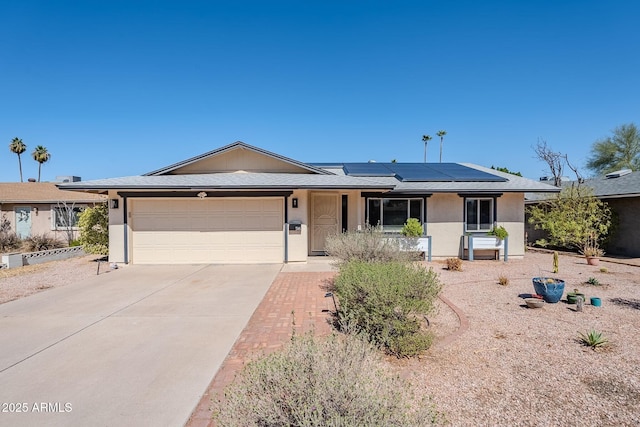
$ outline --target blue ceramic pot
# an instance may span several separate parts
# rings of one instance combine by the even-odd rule
[[[597,297],[591,297],[590,302],[591,300],[591,305],[595,307],[600,307],[602,303],[601,302],[601,298]]]
[[[564,292],[565,284],[564,280],[558,279],[540,277],[532,278],[534,288],[536,293],[543,296],[544,300],[549,303],[557,303],[561,299]]]

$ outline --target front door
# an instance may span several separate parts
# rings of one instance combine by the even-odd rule
[[[15,214],[16,234],[22,239],[29,237],[31,234],[31,207],[14,207]]]
[[[324,252],[326,237],[339,233],[339,201],[340,199],[338,194],[318,193],[311,193],[311,252]]]

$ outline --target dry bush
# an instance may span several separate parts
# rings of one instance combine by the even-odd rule
[[[23,239],[22,244],[22,250],[26,252],[34,252],[65,247],[65,244],[61,241],[45,233],[46,234],[39,234],[33,235]]]
[[[20,248],[22,242],[15,232],[9,231],[0,231],[0,253],[12,252]]]
[[[214,404],[214,418],[219,426],[422,426],[440,424],[440,417],[426,396],[418,396],[413,386],[393,373],[371,345],[352,335],[315,338],[309,334],[294,338],[285,348],[246,365],[233,382],[225,390],[224,398]]]
[[[458,258],[447,258],[446,261],[448,270],[453,271],[462,271],[462,260]]]
[[[334,257],[339,264],[351,261],[378,262],[388,262],[395,261],[406,262],[415,260],[416,254],[409,251],[401,251],[400,243],[399,239],[388,237],[376,227],[367,226],[363,231],[342,233],[328,237],[326,241],[325,248],[327,255]]]
[[[500,275],[498,278],[498,283],[503,286],[508,286],[509,284],[509,279],[508,277],[504,275]]]

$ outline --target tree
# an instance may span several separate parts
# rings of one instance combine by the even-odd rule
[[[67,243],[70,247],[75,238],[80,214],[81,214],[84,208],[75,206],[75,202],[69,203],[60,200],[54,208],[54,225],[57,230],[62,230],[65,235]]]
[[[614,129],[612,136],[594,142],[591,149],[591,155],[587,163],[587,168],[600,175],[603,175],[618,170],[626,168],[636,170],[640,170],[640,132],[635,124],[624,124]]]
[[[545,238],[535,242],[542,246],[549,245],[571,249],[576,249],[584,253],[597,251],[606,238],[611,228],[611,210],[606,202],[600,200],[594,196],[591,189],[578,184],[565,188],[551,200],[543,201],[527,209],[529,214],[529,223],[535,225],[535,229],[540,229],[546,231],[549,237],[548,242]]]
[[[443,143],[444,136],[448,133],[444,130],[439,130],[436,134],[439,138],[440,136],[440,156],[439,160],[441,164],[442,161],[442,157]]]
[[[87,253],[103,255],[107,255],[109,250],[108,215],[108,208],[106,203],[101,203],[91,208],[87,208],[79,215],[78,226],[80,230],[80,242]]]
[[[546,141],[539,139],[537,145],[534,147],[534,151],[538,159],[546,163],[553,177],[554,185],[558,187],[561,185],[561,179],[566,156],[559,152],[555,152],[548,146]]]
[[[424,143],[424,163],[426,163],[427,157],[427,148],[428,142],[433,138],[429,135],[423,135],[422,140]]]
[[[16,137],[11,142],[9,146],[11,152],[17,154],[19,163],[20,178],[20,182],[23,182],[23,176],[22,172],[21,159],[20,155],[26,151],[27,146],[23,142],[21,139]]]
[[[50,160],[51,155],[44,146],[38,145],[32,153],[33,159],[39,163],[38,172],[38,183],[41,179],[41,168],[42,164]]]

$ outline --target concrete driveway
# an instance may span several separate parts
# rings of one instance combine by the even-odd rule
[[[66,425],[123,426],[183,426],[255,309],[283,266],[282,265],[230,265],[130,266],[103,274],[83,283],[73,284],[0,305],[0,426]]]

